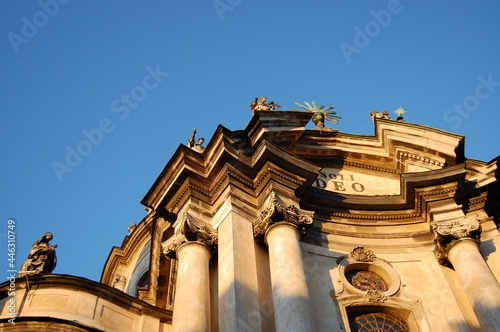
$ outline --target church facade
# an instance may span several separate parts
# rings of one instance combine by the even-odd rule
[[[180,145],[142,201],[148,213],[130,232],[121,245],[113,248],[105,264],[100,283],[73,276],[44,273],[16,279],[16,308],[15,324],[9,322],[10,305],[9,282],[0,285],[1,329],[5,331],[266,331],[416,331],[500,331],[500,235],[500,192],[498,158],[488,162],[467,159],[464,154],[464,137],[425,126],[373,116],[376,135],[353,135],[326,128],[306,129],[306,124],[317,114],[309,111],[282,111],[253,105],[253,116],[244,130],[232,131],[220,125],[206,146],[194,144],[194,132],[189,146]]]

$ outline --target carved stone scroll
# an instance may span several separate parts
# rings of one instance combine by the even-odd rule
[[[209,226],[205,223],[194,218],[187,212],[183,217],[182,223],[179,229],[175,234],[162,244],[164,254],[171,258],[175,258],[175,255],[180,246],[188,242],[198,242],[207,246],[212,252],[216,249],[218,241],[218,236],[217,231]]]
[[[262,239],[269,228],[274,224],[280,222],[285,222],[297,226],[305,235],[307,228],[311,226],[313,222],[312,213],[308,211],[301,210],[294,205],[286,203],[282,200],[274,193],[270,196],[270,201],[268,207],[263,211],[261,213],[260,217],[253,223],[254,229],[254,237],[257,239]]]

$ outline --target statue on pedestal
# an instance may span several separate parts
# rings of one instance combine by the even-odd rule
[[[57,260],[55,250],[57,247],[57,245],[50,245],[48,241],[51,241],[53,237],[52,233],[46,232],[40,239],[34,243],[26,261],[21,267],[21,271],[25,272],[19,274],[20,276],[26,274],[26,272],[30,272],[28,275],[44,273],[51,273],[56,266]]]
[[[386,110],[385,110],[381,113],[377,111],[370,111],[369,114],[372,118],[373,123],[374,122],[376,118],[386,119],[390,119],[389,114],[390,113]]]
[[[269,110],[273,111],[277,108],[275,107],[281,107],[282,106],[277,104],[273,101],[269,101],[271,102],[266,103],[267,99],[267,97],[263,96],[259,99],[257,96],[255,99],[250,105],[251,110],[253,115],[254,113],[255,115],[255,111],[269,111]]]
[[[198,142],[199,143],[195,143],[196,128],[193,129],[193,133],[191,136],[188,141],[188,147],[192,149],[197,152],[201,153],[204,151],[204,147],[201,145],[204,143],[204,139],[199,137]]]

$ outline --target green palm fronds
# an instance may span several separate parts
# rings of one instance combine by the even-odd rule
[[[318,107],[316,102],[312,101],[312,106],[309,102],[304,102],[306,106],[296,102],[295,104],[303,108],[307,111],[308,111],[321,114],[325,117],[324,118],[328,120],[334,124],[338,124],[338,120],[342,118],[341,117],[336,115],[336,111],[331,111],[335,107],[331,106],[326,107],[325,105],[320,105],[322,106]],[[294,110],[297,111],[304,111],[302,110]]]

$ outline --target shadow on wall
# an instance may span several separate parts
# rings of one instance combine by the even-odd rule
[[[487,199],[485,203],[485,210],[488,215],[492,216],[497,228],[500,228],[500,156],[495,158],[489,163],[497,162],[497,167],[494,176],[496,180],[494,183],[490,184],[491,188],[488,193]]]
[[[301,244],[305,273],[315,321],[316,325],[318,331],[331,331],[333,327],[339,327],[345,329],[340,313],[338,303],[331,297],[331,293],[334,289],[331,271],[337,267],[337,258],[334,252],[328,251],[324,248],[314,246],[307,244]],[[312,232],[310,232],[305,237],[309,237]]]

